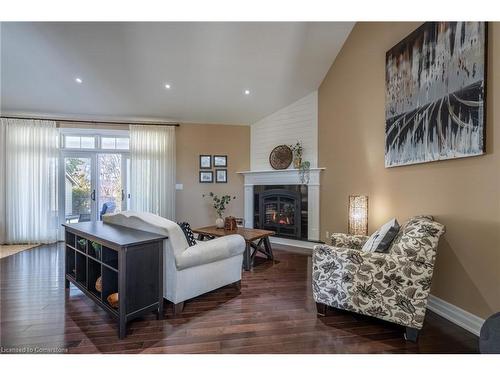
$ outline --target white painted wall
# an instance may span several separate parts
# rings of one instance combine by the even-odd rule
[[[269,163],[269,155],[273,148],[281,144],[285,144],[290,145],[295,144],[297,140],[301,141],[304,148],[303,160],[310,161],[312,169],[317,167],[318,153],[318,98],[317,91],[315,91],[305,97],[251,125],[251,170],[268,170],[272,169]]]

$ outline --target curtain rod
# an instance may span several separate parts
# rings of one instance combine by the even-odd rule
[[[104,124],[127,125],[152,125],[169,126],[173,126],[177,127],[181,125],[178,123],[152,122],[145,122],[123,121],[107,121],[85,120],[78,120],[66,119],[58,118],[60,119],[55,119],[40,117],[30,117],[8,116],[0,116],[0,118],[13,119],[34,120],[62,122],[82,123],[99,124]]]

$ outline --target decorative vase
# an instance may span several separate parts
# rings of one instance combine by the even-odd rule
[[[215,222],[216,228],[220,229],[224,228],[224,219],[222,217],[218,217]]]
[[[295,158],[294,159],[293,164],[295,169],[299,169],[300,168],[302,163],[302,159],[299,157]]]

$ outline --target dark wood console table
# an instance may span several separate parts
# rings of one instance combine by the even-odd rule
[[[168,237],[157,234],[99,222],[83,222],[74,224],[62,224],[65,228],[65,285],[68,289],[71,282],[98,305],[118,321],[118,333],[120,340],[126,336],[126,326],[127,322],[146,313],[155,312],[158,319],[163,319],[163,240]],[[106,298],[113,293],[118,293],[118,308],[113,308]],[[96,290],[96,280],[101,277],[101,291]]]

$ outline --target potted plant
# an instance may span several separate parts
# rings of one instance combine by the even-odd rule
[[[207,195],[213,200],[212,201],[212,205],[215,209],[217,214],[216,224],[215,222],[217,228],[224,228],[224,220],[222,217],[226,208],[226,205],[232,200],[236,199],[235,195],[232,197],[228,195],[224,195],[221,197],[218,196],[212,192],[211,192]],[[204,194],[203,193],[203,197],[204,197],[208,196]]]
[[[293,161],[295,170],[300,168],[302,163],[303,147],[300,141],[297,141],[295,145],[288,146],[290,147],[292,151],[294,156]]]
[[[299,170],[299,176],[302,183],[303,184],[309,184],[310,178],[310,163],[309,161],[305,161],[301,163]]]

